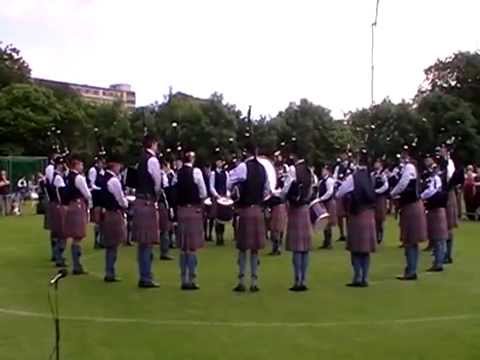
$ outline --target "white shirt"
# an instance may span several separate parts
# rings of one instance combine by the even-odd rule
[[[383,183],[383,185],[379,188],[374,190],[376,194],[383,194],[388,190],[389,186],[388,179],[385,173],[378,174],[378,172],[374,172],[372,175],[373,181],[379,174],[382,179]]]
[[[353,175],[351,174],[347,176],[347,178],[342,183],[337,191],[336,195],[336,199],[337,197],[339,199],[343,197],[354,190],[354,186]]]
[[[227,189],[230,190],[236,185],[247,180],[247,167],[245,162],[254,158],[250,157],[229,172],[229,176],[227,182]],[[268,176],[266,176],[264,187],[264,197],[270,194],[270,186]]]
[[[417,171],[414,165],[410,163],[407,163],[404,168],[401,174],[401,176],[399,181],[395,187],[391,192],[391,196],[394,197],[399,195],[406,189],[408,185],[411,180],[417,179]]]
[[[147,169],[150,175],[151,175],[154,182],[154,189],[156,193],[160,193],[162,186],[162,173],[163,173],[160,166],[160,163],[154,151],[150,149],[145,150],[154,156],[152,156],[148,160],[147,165]]]
[[[207,191],[205,183],[202,172],[199,168],[193,166],[193,164],[189,163],[184,163],[184,166],[193,167],[193,177],[194,182],[197,186],[199,193],[199,197],[204,200],[207,196]]]
[[[121,182],[114,172],[107,170],[107,172],[113,175],[108,181],[107,184],[107,188],[109,192],[113,195],[120,206],[124,208],[128,208],[128,202],[124,194],[122,187]]]
[[[324,179],[326,187],[326,191],[320,198],[319,197],[320,201],[325,201],[329,199],[333,196],[335,189],[335,179],[334,179],[330,176],[329,176],[325,179]]]
[[[82,194],[85,199],[90,203],[92,199],[91,193],[89,189],[88,188],[87,183],[85,177],[81,174],[79,174],[79,175],[75,177],[75,186]],[[70,171],[77,173],[76,171],[72,170]]]
[[[97,186],[95,184],[98,173],[98,171],[102,175],[104,174],[104,170],[102,169],[99,171],[93,166],[89,169],[88,176],[88,178],[91,185],[91,190],[99,190],[101,189]]]
[[[211,171],[209,179],[210,191],[211,194],[216,198],[220,197],[215,188],[215,176],[216,172],[220,172],[222,170],[220,169],[216,169],[213,171]],[[229,179],[229,175],[228,172],[224,172],[226,173],[226,183],[228,184]],[[227,189],[227,197],[229,196],[229,192]]]
[[[424,200],[428,199],[434,195],[439,191],[441,191],[442,187],[442,182],[440,177],[436,174],[431,176],[430,177],[430,181],[431,180],[428,187],[422,192],[421,197]]]
[[[53,164],[49,164],[45,169],[45,176],[49,184],[50,182],[50,185],[53,181],[54,173],[54,166]]]
[[[53,183],[54,187],[58,188],[67,186],[65,184],[64,177],[58,174],[54,174],[54,178]]]
[[[455,171],[455,165],[452,159],[450,158],[448,158],[447,169],[447,181],[450,181]]]

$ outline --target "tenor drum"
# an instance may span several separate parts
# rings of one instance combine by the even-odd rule
[[[225,223],[230,221],[233,219],[234,211],[233,207],[234,201],[231,199],[223,197],[222,197],[217,200],[217,214],[216,220],[221,223]]]
[[[330,215],[324,206],[319,199],[316,199],[311,202],[309,206],[310,218],[314,230],[321,231],[327,226]]]

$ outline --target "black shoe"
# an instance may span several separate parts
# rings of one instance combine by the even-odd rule
[[[369,286],[369,283],[366,281],[364,281],[360,283],[360,287],[365,288]]]
[[[55,263],[55,266],[58,268],[64,268],[68,267],[66,263],[64,262],[59,262]]]
[[[191,291],[192,290],[198,290],[201,288],[195,283],[193,283],[189,285]]]
[[[453,259],[450,257],[446,258],[445,257],[444,264],[451,264],[453,263]]]
[[[130,241],[129,241],[124,244],[128,247],[130,247],[134,246],[134,243]]]
[[[175,259],[171,256],[167,255],[161,255],[160,258],[161,261],[171,261]]]
[[[139,281],[138,286],[140,288],[156,288],[160,287],[160,285],[152,281],[153,282],[149,282]]]
[[[301,292],[308,291],[308,287],[307,286],[302,284],[302,285],[299,286],[299,291]]]
[[[332,250],[333,248],[333,246],[331,245],[323,245],[318,248],[321,250]]]
[[[432,246],[428,246],[421,251],[425,252],[429,252],[433,251],[433,247]]]
[[[443,267],[439,267],[433,266],[425,271],[430,272],[442,272],[444,271]]]
[[[362,287],[362,283],[360,282],[354,282],[346,284],[347,287]]]
[[[233,290],[235,292],[244,292],[246,291],[246,287],[242,284],[238,284]]]
[[[255,293],[260,291],[260,290],[257,285],[252,285],[249,290],[251,291],[249,292]]]
[[[119,282],[122,280],[116,277],[112,277],[106,276],[104,278],[104,282],[108,283]]]
[[[289,287],[289,291],[296,292],[300,291],[300,287],[299,285],[296,285],[292,286],[290,289]]]
[[[223,241],[219,242],[217,240],[216,245],[217,246],[224,246],[224,242]]]
[[[397,276],[396,279],[403,281],[414,281],[418,279],[417,273],[412,275],[405,275]]]
[[[339,242],[345,242],[346,241],[346,237],[344,236],[340,236],[338,240],[336,241]]]
[[[89,273],[83,269],[77,269],[72,271],[72,275],[86,275]]]
[[[50,259],[51,262],[55,262],[56,260],[55,256],[52,256]]]

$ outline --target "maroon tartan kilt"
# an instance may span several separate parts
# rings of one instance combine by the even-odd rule
[[[448,194],[448,199],[446,212],[448,229],[450,230],[454,228],[458,227],[458,207],[455,190],[451,190]]]
[[[177,240],[177,247],[183,251],[195,251],[204,246],[204,234],[202,208],[190,206],[191,207],[178,207],[178,224],[176,240]]]
[[[331,199],[326,201],[322,203],[326,209],[330,216],[329,217],[327,226],[329,227],[333,227],[337,225],[338,223],[338,219],[337,202],[338,201],[333,198]]]
[[[132,229],[132,240],[140,244],[146,245],[159,244],[159,218],[156,205],[154,201],[146,200],[137,198],[134,202],[133,206]]]
[[[169,209],[164,206],[165,205],[160,205],[158,209],[159,219],[159,226],[160,232],[167,232],[171,231],[173,227],[169,216]]]
[[[290,251],[301,252],[310,251],[312,247],[312,233],[313,233],[308,204],[303,206],[297,207],[288,206],[288,221],[286,241],[286,250]]]
[[[102,221],[104,215],[104,211],[103,208],[97,206],[90,210],[90,222],[100,225]]]
[[[347,221],[347,232],[348,234],[346,247],[348,251],[353,252],[368,253],[375,252],[377,239],[376,236],[375,213],[375,209],[364,209],[358,214],[349,214]]]
[[[78,199],[78,200],[70,202],[66,210],[65,229],[66,238],[71,238],[79,240],[86,237],[86,232],[88,220],[88,214],[86,205],[84,200]]]
[[[426,216],[423,201],[419,200],[415,202],[405,205],[400,210],[400,240],[403,244],[410,245],[414,245],[424,241],[428,238]]]
[[[383,195],[377,195],[376,199],[375,210],[375,221],[378,223],[382,223],[385,221],[387,212],[387,197]]]
[[[250,206],[238,209],[238,221],[236,229],[236,248],[242,251],[252,250],[256,251],[265,248],[265,238],[266,236],[264,215],[261,207],[257,205]]]
[[[428,239],[432,242],[442,240],[448,240],[448,229],[446,212],[446,208],[437,208],[428,210],[426,215],[427,219],[427,223]]]
[[[212,205],[207,207],[204,207],[205,211],[205,216],[209,219],[216,219],[217,215],[217,208],[215,199],[212,199]]]
[[[347,215],[344,204],[344,200],[342,199],[336,199],[336,211],[337,217],[338,219],[346,217]]]
[[[284,233],[287,225],[287,221],[288,217],[287,214],[287,209],[286,204],[282,203],[273,207],[271,210],[271,213],[269,221],[269,231],[276,233]]]
[[[53,205],[50,211],[49,219],[50,223],[50,227],[53,237],[59,239],[64,239],[67,237],[65,232],[66,228],[66,224],[67,206],[59,205],[55,203],[52,203]]]
[[[105,247],[115,247],[122,243],[125,243],[127,239],[127,234],[126,221],[122,211],[119,210],[115,211],[105,211],[103,219],[101,226],[102,234]]]

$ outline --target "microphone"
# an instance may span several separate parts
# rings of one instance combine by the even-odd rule
[[[66,269],[60,269],[58,272],[49,282],[50,285],[54,285],[61,279],[67,276],[68,272]]]

